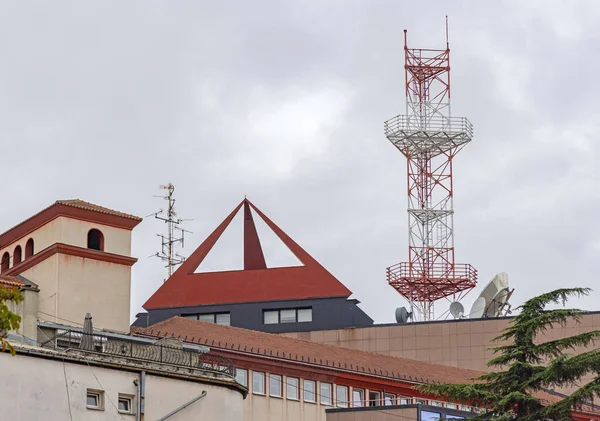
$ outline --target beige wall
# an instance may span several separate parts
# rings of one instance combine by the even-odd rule
[[[129,332],[130,289],[131,267],[68,255],[56,254],[24,272],[23,276],[37,283],[39,287],[39,319],[64,324],[82,325],[86,312],[92,313],[94,327],[124,332]]]
[[[327,414],[326,421],[414,421],[418,420],[417,412],[417,408],[388,409],[390,408],[382,409],[378,410],[368,410],[345,412],[335,412]]]
[[[1,257],[7,250],[11,256],[10,267],[14,265],[13,258],[13,254],[17,245],[20,245],[22,250],[22,257],[24,260],[25,246],[29,238],[34,239],[34,254],[35,254],[56,243],[61,243],[75,246],[85,248],[87,247],[87,233],[94,228],[100,230],[104,236],[105,252],[126,256],[131,256],[131,231],[124,229],[97,224],[65,217],[58,217],[40,228],[8,245],[4,248],[0,250]]]
[[[136,396],[136,388],[133,381],[140,376],[134,372],[71,363],[53,359],[47,359],[24,355],[11,356],[7,353],[0,353],[0,370],[2,377],[0,384],[0,405],[2,409],[2,419],[25,421],[47,420],[45,421],[84,420],[88,421],[122,419],[135,421],[135,416],[118,414],[116,407],[119,393]],[[243,396],[239,391],[215,385],[171,378],[148,375],[146,379],[145,420],[155,420],[165,415],[205,391],[208,395],[170,418],[169,421],[181,421],[203,419],[241,421]],[[104,410],[93,410],[86,407],[87,388],[104,390]]]
[[[14,332],[33,339],[37,339],[38,303],[38,290],[25,289],[21,291],[24,299],[18,305],[12,302],[8,302],[7,305],[10,311],[21,317],[19,329]]]

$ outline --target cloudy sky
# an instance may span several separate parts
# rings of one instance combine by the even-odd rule
[[[449,14],[454,116],[467,116],[475,125],[476,137],[455,160],[455,238],[457,262],[469,262],[479,269],[480,286],[465,299],[467,309],[483,285],[496,273],[506,271],[515,290],[514,304],[551,288],[566,286],[597,286],[600,269],[600,226],[595,219],[600,207],[600,112],[598,107],[600,59],[595,53],[600,43],[600,3],[593,1],[443,1],[426,3],[399,1],[170,1],[0,2],[0,129],[4,205],[0,207],[0,232],[5,230],[58,199],[78,198],[145,217],[164,205],[157,197],[159,184],[175,183],[180,216],[194,219],[185,225],[191,231],[182,254],[188,255],[245,195],[353,291],[363,307],[377,322],[392,322],[394,309],[405,302],[385,281],[385,267],[407,259],[406,160],[383,136],[383,121],[404,111],[402,29],[408,29],[409,43],[415,47],[444,48],[444,15]],[[147,258],[158,249],[161,224],[149,217],[134,231],[133,252],[140,260],[134,267],[132,314],[156,290],[167,273],[158,260]],[[208,264],[223,268],[241,265],[241,222],[222,240]],[[267,241],[267,260],[274,264],[286,264],[286,251]],[[600,289],[578,305],[599,310]]]

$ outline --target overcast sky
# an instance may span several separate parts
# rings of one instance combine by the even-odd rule
[[[600,206],[600,135],[599,88],[600,3],[595,1],[445,1],[421,3],[404,1],[147,1],[133,2],[0,2],[0,141],[2,149],[3,204],[0,208],[0,232],[7,229],[59,199],[78,198],[143,217],[164,205],[157,197],[159,184],[175,183],[180,215],[194,220],[185,225],[192,232],[182,253],[188,256],[245,195],[355,293],[363,309],[378,322],[393,322],[394,308],[406,303],[385,281],[385,267],[407,259],[406,160],[383,136],[383,121],[404,111],[402,29],[407,28],[411,47],[444,48],[444,15],[450,15],[453,115],[468,117],[475,126],[475,138],[455,159],[455,241],[457,262],[471,263],[479,270],[480,284],[464,301],[467,308],[494,273],[506,271],[515,290],[513,304],[550,289],[565,286],[597,286],[593,296],[576,303],[585,308],[599,310],[600,226],[597,220]],[[147,258],[159,248],[160,223],[150,217],[133,231],[133,254],[140,259],[133,269],[132,314],[157,289],[167,273],[159,261]],[[210,264],[241,266],[241,221],[216,249]],[[285,252],[266,244],[268,262],[286,263]]]

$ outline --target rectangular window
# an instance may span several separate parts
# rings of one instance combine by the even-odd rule
[[[296,310],[294,309],[286,309],[284,310],[280,310],[280,323],[295,323],[296,321]]]
[[[430,404],[432,406],[443,407],[443,406],[442,402],[438,401],[431,401]]]
[[[277,310],[273,311],[264,311],[264,324],[278,324],[279,322],[279,312],[280,311]]]
[[[450,409],[455,409],[455,410],[457,409],[457,405],[452,403],[448,403],[447,402],[446,407]]]
[[[379,406],[381,405],[380,398],[381,400],[381,396],[380,392],[373,391],[369,391],[369,406],[373,407],[375,406]]]
[[[198,314],[185,314],[183,315],[182,316],[182,317],[191,319],[196,320],[198,320]]]
[[[252,374],[253,384],[253,388],[252,392],[255,394],[259,394],[264,395],[265,393],[265,374],[266,373],[253,371]]]
[[[336,385],[336,406],[338,407],[347,408],[348,406],[348,386]]]
[[[281,375],[269,374],[269,384],[270,396],[275,397],[282,397],[282,379]]]
[[[235,378],[238,383],[242,385],[248,387],[247,380],[248,371],[244,369],[236,368],[236,374]]]
[[[312,310],[313,309],[310,308],[306,309],[298,309],[298,313],[297,320],[299,322],[312,322]]]
[[[321,398],[320,400],[322,405],[332,405],[332,385],[328,383],[320,383],[320,392]]]
[[[304,396],[304,401],[307,402],[316,402],[316,386],[315,381],[307,380],[303,380]]]
[[[384,396],[384,405],[386,406],[390,406],[395,405],[396,399],[395,395],[386,393]]]
[[[205,322],[214,323],[214,319],[215,315],[211,313],[212,314],[199,314],[198,316],[198,320]]]
[[[219,313],[221,314],[216,314],[216,324],[228,326],[230,326],[230,313]]]
[[[86,405],[88,409],[95,409],[100,410],[104,409],[103,406],[103,397],[104,391],[88,389],[86,399]]]
[[[299,398],[299,380],[300,379],[296,378],[287,377],[286,382],[287,387],[286,388],[286,394],[288,399],[294,400],[298,400]]]
[[[424,421],[437,421],[441,419],[441,414],[439,413],[427,411],[421,411],[421,420]]]
[[[427,401],[425,399],[421,399],[415,398],[415,404],[427,405]]]
[[[412,399],[408,397],[404,397],[400,396],[398,398],[398,404],[401,405],[408,405],[412,403]]]
[[[352,394],[352,406],[355,407],[362,407],[364,404],[364,390],[360,389],[353,389]]]
[[[119,394],[118,399],[118,411],[121,413],[132,414],[133,412],[133,396],[129,395]]]

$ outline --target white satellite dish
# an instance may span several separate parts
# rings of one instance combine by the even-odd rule
[[[453,319],[459,319],[463,317],[464,313],[464,307],[460,302],[456,301],[450,304],[449,310],[450,314],[455,318]]]
[[[471,318],[492,317],[490,318],[499,317],[502,313],[503,309],[506,307],[508,300],[512,294],[512,292],[509,288],[508,283],[508,275],[503,272],[496,275],[485,287],[473,305],[469,317]]]
[[[469,318],[473,319],[476,318],[481,318],[483,315],[485,310],[486,304],[486,302],[484,298],[480,296],[475,301],[472,306],[471,310],[469,314]]]

